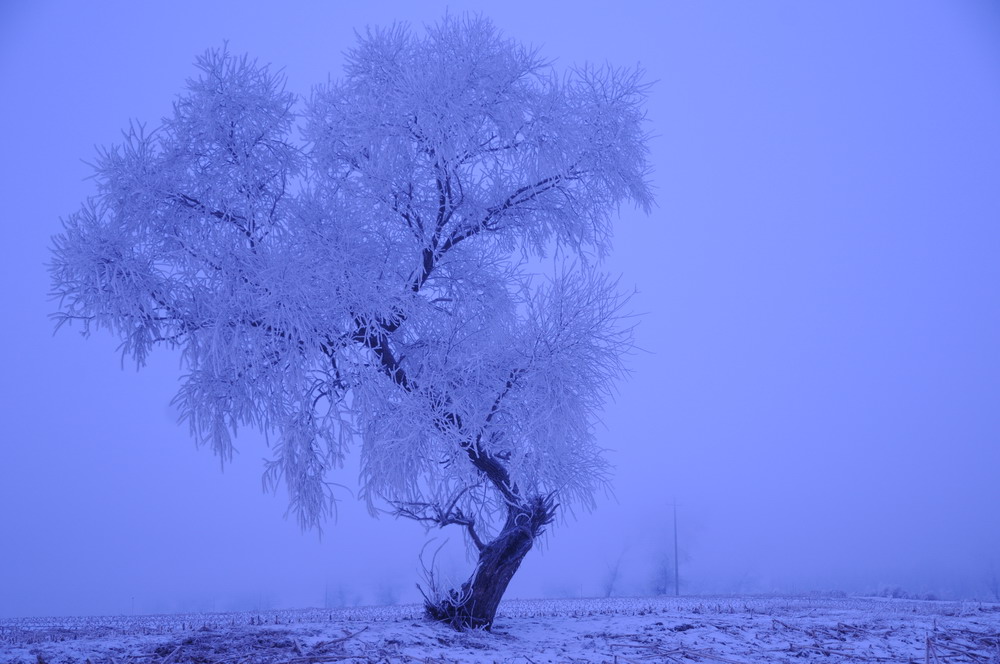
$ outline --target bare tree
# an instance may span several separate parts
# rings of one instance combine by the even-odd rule
[[[123,353],[141,365],[153,347],[180,348],[185,370],[176,403],[195,436],[228,461],[237,427],[246,426],[269,433],[274,455],[265,472],[265,486],[286,485],[291,507],[304,527],[318,527],[333,505],[329,471],[341,465],[350,444],[360,443],[362,495],[373,512],[379,504],[432,527],[459,526],[479,558],[471,578],[455,591],[427,599],[428,613],[457,627],[491,626],[498,602],[521,561],[562,502],[592,507],[594,493],[607,482],[606,465],[592,431],[593,417],[622,371],[621,357],[632,343],[616,284],[600,271],[600,259],[610,249],[611,219],[622,202],[650,207],[643,106],[646,90],[639,71],[585,66],[557,74],[536,53],[504,37],[484,18],[446,18],[419,36],[402,27],[368,31],[347,55],[343,79],[318,88],[301,110],[280,75],[248,58],[212,51],[197,60],[200,75],[174,104],[173,115],[152,131],[132,126],[122,144],[100,151],[95,168],[96,192],[54,240],[53,285],[61,302],[60,323],[72,320],[119,335]]]
[[[615,591],[619,583],[621,575],[621,565],[628,547],[623,547],[621,551],[613,563],[606,564],[606,572],[601,587],[602,593],[604,597],[611,597]]]
[[[652,572],[650,587],[654,595],[664,595],[676,591],[675,574],[675,568],[673,555],[664,550],[659,550],[654,555],[654,566]]]

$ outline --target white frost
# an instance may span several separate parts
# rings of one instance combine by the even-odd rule
[[[789,662],[1000,662],[1000,604],[860,598],[828,598],[693,597],[687,598],[626,598],[571,600],[517,600],[501,602],[493,632],[473,631],[461,633],[423,618],[420,606],[125,617],[0,620],[0,661],[11,664],[46,664],[168,662],[173,664],[239,662],[258,664],[325,662],[408,664],[418,662],[540,664],[544,662]]]

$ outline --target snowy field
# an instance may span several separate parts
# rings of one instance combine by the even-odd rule
[[[118,617],[0,619],[0,662],[7,664],[303,664],[380,662],[385,663],[489,663],[532,664],[572,662],[744,662],[1000,662],[1000,604],[865,598],[698,597],[694,598],[631,598],[512,601],[502,603],[493,632],[457,632],[424,619],[419,606]]]

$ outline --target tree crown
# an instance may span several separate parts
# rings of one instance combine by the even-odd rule
[[[646,89],[638,70],[580,67],[558,75],[537,53],[506,38],[482,17],[448,17],[419,36],[401,25],[360,35],[339,80],[316,88],[297,116],[298,100],[267,65],[214,50],[197,59],[199,73],[155,132],[133,125],[120,145],[100,151],[95,167],[96,195],[67,220],[54,242],[53,283],[61,302],[60,322],[75,319],[112,331],[139,365],[156,345],[181,349],[185,372],[175,401],[195,436],[228,460],[238,426],[253,427],[275,437],[265,479],[272,486],[283,480],[302,526],[318,526],[332,503],[328,472],[342,463],[350,443],[360,441],[362,493],[371,506],[384,499],[418,516],[432,504],[452,519],[477,517],[482,525],[524,496],[558,494],[560,501],[590,505],[607,469],[593,434],[594,416],[622,371],[621,356],[631,345],[616,284],[598,269],[610,245],[612,216],[628,200],[648,211],[651,201],[643,107]]]

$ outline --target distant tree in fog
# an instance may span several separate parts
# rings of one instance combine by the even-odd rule
[[[418,37],[402,26],[367,32],[347,55],[343,79],[318,87],[300,112],[281,75],[252,60],[213,50],[196,61],[199,72],[158,129],[130,126],[122,144],[100,151],[95,167],[96,195],[64,222],[64,231],[54,239],[53,284],[61,303],[60,323],[82,320],[84,332],[104,328],[121,338],[121,351],[141,365],[155,347],[180,349],[184,370],[176,403],[195,437],[228,461],[239,426],[268,433],[274,454],[263,477],[268,488],[283,483],[302,527],[318,527],[331,508],[330,470],[341,466],[352,441],[360,444],[362,494],[373,511],[379,503],[430,526],[458,525],[479,557],[471,578],[458,589],[427,598],[429,614],[458,626],[491,626],[497,604],[524,556],[562,502],[589,507],[606,480],[607,465],[593,435],[594,415],[623,371],[620,360],[632,341],[615,283],[598,266],[610,248],[611,222],[621,203],[650,208],[643,105],[646,89],[638,71],[585,66],[558,75],[533,51],[503,38],[487,19],[448,17]]]
[[[614,593],[620,584],[622,569],[621,565],[628,547],[622,549],[622,550],[613,563],[606,564],[606,572],[602,581],[601,588],[602,595],[605,597],[611,597]]]
[[[675,594],[676,590],[674,560],[672,554],[662,551],[658,551],[655,556],[654,564],[650,586],[651,591],[655,595]]]

